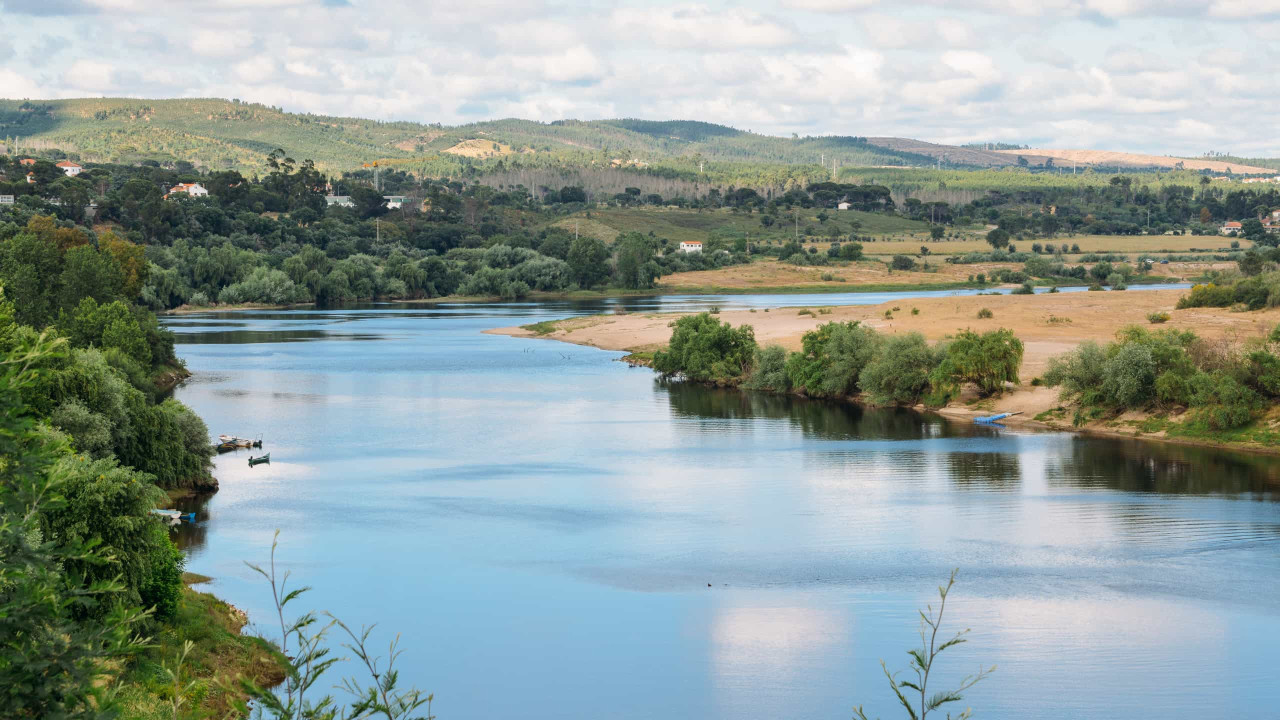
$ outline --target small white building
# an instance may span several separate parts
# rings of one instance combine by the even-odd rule
[[[15,195],[0,195],[0,205],[11,205],[15,204]]]
[[[200,183],[179,183],[171,188],[166,197],[179,193],[184,193],[191,197],[204,197],[208,195],[208,191]]]
[[[84,169],[79,164],[69,161],[64,160],[56,163],[56,167],[62,170],[66,176],[73,177],[79,174]]]
[[[680,252],[687,253],[702,253],[703,249],[703,243],[699,241],[681,241],[679,248]]]
[[[385,201],[386,199],[388,209],[399,209],[408,202],[408,197],[401,195],[393,195],[391,196],[384,196]]]
[[[1220,235],[1229,235],[1233,233],[1239,233],[1242,229],[1242,223],[1235,221],[1227,221],[1220,228]]]
[[[841,201],[837,206],[837,210],[847,210],[851,209],[851,204],[847,201]]]
[[[354,207],[354,203],[350,196],[325,195],[326,207],[338,206],[343,207]]]

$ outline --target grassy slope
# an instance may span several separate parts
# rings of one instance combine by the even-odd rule
[[[163,669],[165,665],[171,667],[185,640],[191,640],[195,646],[184,667],[183,682],[198,681],[187,697],[189,705],[199,707],[211,717],[222,718],[227,716],[234,699],[221,684],[232,680],[238,675],[253,679],[261,685],[270,685],[283,679],[276,661],[276,651],[262,639],[240,634],[245,622],[245,616],[212,595],[184,587],[178,618],[163,626],[153,639],[151,648],[136,658],[121,675],[123,716],[135,720],[166,720],[172,717],[171,707],[173,688]]]
[[[91,161],[186,160],[214,168],[261,169],[263,155],[280,146],[298,160],[311,158],[323,169],[350,169],[378,159],[402,160],[434,158],[445,167],[473,167],[474,161],[440,153],[467,140],[489,140],[509,146],[522,157],[549,155],[581,165],[615,159],[654,162],[667,158],[701,159],[712,162],[781,165],[816,165],[824,154],[847,165],[915,165],[929,163],[928,158],[877,147],[853,137],[783,138],[756,134],[707,123],[630,121],[626,120],[538,122],[512,119],[496,120],[455,127],[290,113],[268,106],[217,99],[142,100],[110,97],[43,101],[0,100],[0,137],[16,137],[24,148],[63,148]]]

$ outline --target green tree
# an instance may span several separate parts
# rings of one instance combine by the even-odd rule
[[[787,372],[793,386],[811,396],[820,397],[837,397],[850,396],[858,393],[858,376],[879,349],[880,337],[874,330],[855,321],[825,323],[803,335],[801,351],[792,354],[787,361]]]
[[[146,614],[117,601],[127,588],[117,579],[89,581],[76,570],[110,561],[109,552],[93,540],[48,536],[42,518],[66,506],[62,489],[67,477],[56,461],[69,452],[61,438],[38,429],[32,409],[23,402],[24,387],[34,382],[34,366],[62,351],[48,336],[14,331],[12,307],[5,309],[0,298],[0,340],[5,352],[0,360],[0,504],[0,688],[0,717],[49,720],[86,720],[113,717],[115,684],[107,662],[137,650],[141,645],[133,632]]]
[[[92,298],[100,303],[108,303],[121,298],[125,282],[124,274],[118,262],[108,253],[102,252],[91,246],[86,245],[72,248],[66,252],[59,283],[61,292],[59,303],[61,308],[74,308],[84,297]]]
[[[1001,228],[995,228],[987,233],[986,240],[994,249],[1000,249],[1008,247],[1011,235],[1008,231]]]
[[[668,348],[654,353],[653,368],[665,376],[680,375],[692,381],[725,384],[738,383],[749,369],[756,347],[753,328],[747,324],[734,329],[728,322],[722,323],[708,312],[695,315],[684,316],[669,324],[674,328]]]
[[[587,236],[580,236],[571,244],[567,257],[573,279],[581,288],[588,289],[601,284],[609,275],[609,251],[603,242],[598,239]]]
[[[1008,329],[995,330],[980,334],[967,328],[958,334],[954,340],[946,346],[946,351],[940,363],[930,376],[936,397],[955,397],[964,383],[974,383],[982,395],[988,395],[1002,391],[1006,383],[1018,384],[1018,373],[1023,354],[1023,343]]]
[[[941,348],[931,348],[924,336],[918,333],[887,337],[872,360],[864,367],[859,376],[859,384],[862,390],[873,403],[880,405],[907,404],[916,404],[929,388],[931,373],[940,363],[945,350]]]
[[[621,235],[615,243],[616,253],[616,263],[615,274],[619,286],[632,289],[644,289],[652,287],[659,269],[654,262],[655,254],[652,239],[635,232]]]

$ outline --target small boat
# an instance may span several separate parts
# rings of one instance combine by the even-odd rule
[[[250,456],[248,460],[249,467],[252,467],[259,464],[270,463],[270,452],[258,457]]]
[[[150,512],[155,515],[162,517],[175,524],[185,519],[194,523],[195,517],[195,513],[182,513],[176,510],[168,509],[152,509]]]
[[[1022,414],[1022,411],[1016,411],[1014,412],[1003,413],[991,416],[980,416],[974,418],[974,422],[978,424],[986,424],[995,423],[1006,418],[1017,415]]]
[[[262,440],[260,437],[256,440],[227,435],[219,435],[220,445],[228,445],[232,447],[239,447],[243,448],[262,447]]]

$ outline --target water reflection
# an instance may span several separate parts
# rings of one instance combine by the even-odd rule
[[[808,719],[846,716],[853,702],[867,701],[871,715],[890,716],[878,664],[913,643],[914,611],[953,567],[963,569],[955,623],[976,628],[972,643],[957,650],[958,665],[998,662],[1002,674],[968,698],[985,718],[1253,716],[1276,705],[1269,673],[1280,659],[1267,631],[1277,623],[1274,587],[1280,572],[1280,522],[1275,459],[1135,442],[977,426],[920,413],[655,381],[652,373],[613,362],[618,353],[480,333],[485,329],[599,310],[610,303],[564,303],[386,307],[182,318],[180,354],[196,374],[177,391],[218,432],[263,435],[274,462],[249,469],[246,451],[218,457],[219,494],[178,503],[198,520],[177,530],[193,571],[217,578],[212,589],[255,616],[272,608],[242,561],[262,561],[275,528],[283,529],[282,559],[314,590],[309,602],[353,621],[377,621],[406,637],[405,679],[449,698],[449,718],[601,716],[632,720],[661,715],[727,720],[755,714]],[[637,688],[665,689],[637,705]]]
[[[1061,464],[1049,468],[1048,479],[1052,486],[1099,487],[1136,492],[1154,492],[1168,494],[1224,494],[1249,496],[1259,501],[1274,501],[1280,498],[1280,464],[1274,456],[1233,452],[1190,446],[1127,440],[1074,437]]]

